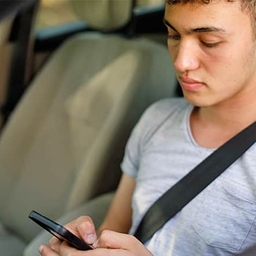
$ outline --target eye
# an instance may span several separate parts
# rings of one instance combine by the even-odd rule
[[[222,42],[224,41],[218,37],[210,35],[211,36],[207,35],[203,35],[198,38],[198,39],[202,45],[208,48],[212,48],[216,47]]]
[[[180,35],[176,34],[175,35],[173,34],[168,34],[168,39],[175,40],[175,41],[180,40]]]
[[[202,44],[208,48],[212,48],[218,46],[219,44],[219,42],[209,42],[201,41]]]

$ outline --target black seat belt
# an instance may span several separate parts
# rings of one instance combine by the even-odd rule
[[[238,158],[250,147],[256,142],[256,122],[254,122],[215,151],[172,187],[155,202],[149,209],[145,215],[135,233],[135,236],[143,243],[153,236],[153,234],[178,212],[190,201],[205,188]]]
[[[22,9],[18,13],[14,20],[10,37],[9,41],[14,43],[14,48],[10,66],[9,79],[7,87],[6,98],[5,103],[2,107],[3,124],[6,122],[10,114],[16,105],[23,93],[25,89],[25,82],[27,67],[27,60],[28,56],[30,39],[33,23],[34,14],[38,4],[38,0],[31,0],[27,1],[20,1],[23,2],[27,2],[26,6],[22,5]],[[19,7],[13,6],[15,10]],[[10,7],[7,11],[11,12]],[[27,4],[30,3],[30,5]]]

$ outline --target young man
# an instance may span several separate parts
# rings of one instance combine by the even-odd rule
[[[256,249],[256,145],[252,146],[246,153],[160,229],[152,238],[143,245],[131,235],[125,233],[133,234],[144,214],[153,202],[216,149],[247,126],[256,120],[256,0],[169,0],[166,6],[164,21],[168,30],[168,46],[185,99],[166,99],[156,103],[147,110],[135,128],[127,145],[125,158],[122,164],[123,174],[118,190],[105,220],[98,231],[99,237],[97,238],[93,223],[89,217],[81,217],[68,224],[67,227],[95,247],[92,251],[80,252],[52,238],[49,246],[41,245],[39,250],[43,256],[69,255],[120,255],[171,255],[175,256],[198,255],[255,255]]]

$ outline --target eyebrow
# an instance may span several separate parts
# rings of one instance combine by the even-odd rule
[[[206,32],[219,32],[223,33],[227,32],[223,29],[218,27],[209,26],[211,27],[204,27],[192,28],[186,31],[187,34],[201,33]],[[173,30],[178,33],[178,31],[165,19],[163,19],[163,23],[167,26],[171,28]]]

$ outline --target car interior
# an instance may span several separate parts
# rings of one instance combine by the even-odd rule
[[[35,210],[53,219],[64,223],[82,214],[90,214],[98,226],[103,218],[121,175],[120,164],[124,154],[125,145],[134,126],[147,107],[161,98],[181,96],[166,43],[166,32],[162,20],[164,13],[165,0],[107,0],[81,1],[67,0],[69,6],[80,21],[47,29],[35,30],[35,22],[40,4],[39,0],[27,1],[1,1],[0,14],[0,97],[2,122],[0,140],[0,251],[6,256],[37,255],[37,246],[43,241],[47,241],[50,236],[28,218],[30,211]]]

